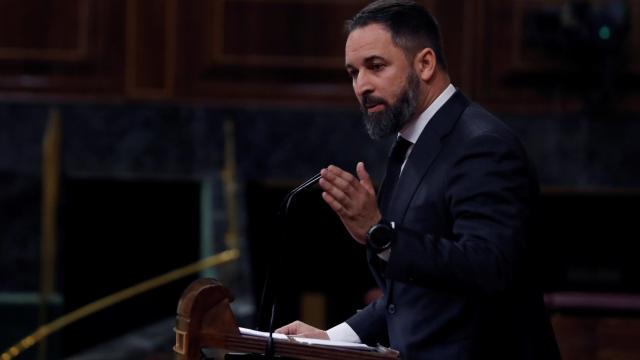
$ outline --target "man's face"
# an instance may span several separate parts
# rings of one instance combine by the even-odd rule
[[[379,139],[398,132],[414,115],[418,96],[420,82],[411,64],[408,60],[403,50],[394,44],[390,33],[385,26],[378,24],[372,24],[357,29],[351,32],[346,42],[345,55],[346,68],[351,77],[354,91],[360,103],[368,133],[373,139]]]

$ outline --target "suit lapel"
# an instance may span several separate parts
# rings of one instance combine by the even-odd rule
[[[392,219],[403,219],[409,204],[420,182],[430,168],[431,164],[441,150],[441,141],[453,128],[455,124],[463,112],[468,106],[470,101],[458,90],[436,113],[423,130],[408,158],[395,189],[393,196],[390,202],[388,211],[386,217]]]

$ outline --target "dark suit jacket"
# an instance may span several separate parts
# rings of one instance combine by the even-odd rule
[[[381,209],[385,219],[395,221],[398,227],[396,240],[393,244],[388,265],[369,250],[369,265],[385,295],[346,321],[365,343],[387,343],[399,351],[403,359],[558,359],[559,355],[551,327],[544,308],[541,292],[537,291],[531,275],[541,263],[532,263],[525,235],[531,208],[538,194],[537,180],[523,147],[513,132],[504,124],[482,108],[472,103],[460,92],[456,92],[434,116],[424,129],[407,160],[388,209]]]

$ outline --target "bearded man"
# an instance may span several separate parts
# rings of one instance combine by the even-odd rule
[[[321,170],[322,197],[337,214],[353,238],[366,246],[370,268],[384,296],[327,332],[296,321],[276,331],[284,334],[373,344],[384,343],[399,351],[402,359],[559,359],[559,354],[540,291],[535,287],[535,265],[526,236],[532,208],[539,191],[534,171],[521,143],[507,126],[487,111],[469,100],[451,84],[443,52],[438,24],[428,11],[411,1],[382,0],[371,3],[347,23],[348,36],[345,49],[345,63],[362,110],[367,130],[372,138],[397,137],[387,167],[387,173],[377,196],[363,162],[356,165],[356,176],[333,165]]]

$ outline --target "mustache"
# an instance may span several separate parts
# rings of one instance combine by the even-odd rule
[[[385,105],[389,105],[385,99],[369,94],[364,94],[361,99],[362,107],[365,109],[381,104]]]

